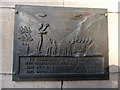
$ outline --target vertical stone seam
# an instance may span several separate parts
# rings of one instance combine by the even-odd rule
[[[61,90],[63,90],[63,79],[61,82]]]

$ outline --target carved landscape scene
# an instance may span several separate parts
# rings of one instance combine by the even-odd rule
[[[102,56],[101,52],[101,48],[103,47],[102,43],[100,43],[102,40],[102,39],[99,34],[100,34],[104,33],[100,31],[100,25],[99,23],[102,19],[103,21],[104,16],[101,15],[93,12],[82,12],[84,11],[78,12],[72,11],[67,10],[67,12],[63,11],[65,10],[57,11],[56,10],[57,14],[54,14],[52,10],[45,11],[40,9],[38,10],[32,12],[32,13],[25,10],[19,11],[18,15],[19,19],[23,22],[19,22],[18,33],[18,37],[17,35],[20,44],[21,44],[19,48],[18,46],[18,53],[28,55],[28,56],[31,55],[50,56],[72,56],[76,57],[87,56]],[[93,32],[99,36],[95,38],[93,37],[97,35],[92,34]],[[97,39],[98,37],[101,41],[96,41]]]

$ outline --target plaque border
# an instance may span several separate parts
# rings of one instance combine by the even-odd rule
[[[16,53],[17,47],[17,42],[16,44],[17,38],[17,31],[15,29],[16,29],[18,25],[17,24],[18,20],[17,22],[17,17],[15,14],[14,30],[14,44],[13,55],[14,53],[13,58],[13,74],[12,78],[13,76],[12,80],[15,81],[55,81],[66,80],[64,81],[71,80],[109,80],[109,56],[108,58],[109,54],[107,51],[107,54],[105,58],[106,59],[108,60],[105,60],[105,67],[106,73],[102,75],[96,74],[91,76],[87,76],[83,75],[85,76],[78,75],[72,76],[74,75],[66,75],[66,77],[59,78],[53,77],[55,78],[48,78],[46,77],[42,78],[36,77],[38,78],[28,77],[28,76],[21,78],[21,76],[19,74],[19,65],[20,67],[19,62],[20,64],[19,57],[17,55],[17,51]],[[33,7],[37,7],[37,6],[28,5],[16,5],[15,8],[15,10],[19,9],[19,7],[26,6],[31,7],[29,6]],[[88,8],[92,10],[92,11],[95,10],[95,11],[100,10],[102,12],[107,12],[107,9],[102,9],[92,8]],[[53,7],[50,6],[38,6],[39,7],[44,8],[48,8],[50,7],[52,9]],[[61,9],[67,8],[71,8],[72,10],[72,7],[54,7],[54,8],[63,8]],[[82,9],[86,9],[87,11],[87,8],[80,8]],[[107,25],[107,29],[108,31],[108,27]],[[73,8],[76,9],[78,8]],[[108,32],[107,35],[108,37]],[[108,41],[107,44],[108,46]],[[80,9],[79,7],[78,9]]]

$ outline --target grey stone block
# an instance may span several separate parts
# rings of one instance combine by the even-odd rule
[[[115,74],[110,74],[110,80],[98,80],[94,81],[96,80],[86,81],[81,81],[83,80],[79,81],[64,81],[63,84],[63,88],[118,88],[118,73],[113,73]]]
[[[25,82],[25,81],[18,82],[12,81],[12,76],[10,75],[3,75],[2,80],[3,85],[2,88],[60,88],[61,86],[61,82],[59,81],[29,81]]]

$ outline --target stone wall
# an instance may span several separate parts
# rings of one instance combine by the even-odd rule
[[[12,81],[12,75],[13,57],[13,36],[14,24],[14,20],[15,4],[29,5],[48,6],[52,6],[71,7],[78,7],[97,8],[107,8],[109,12],[116,12],[118,9],[118,2],[114,0],[103,0],[99,1],[95,0],[90,1],[90,0],[67,0],[2,0],[0,3],[0,88],[61,88],[61,81],[41,81],[23,82],[18,82]],[[118,86],[118,20],[118,15],[113,13],[109,13],[108,16],[108,24],[109,42],[109,57],[110,75],[110,80],[96,80],[88,81],[90,80],[84,81],[63,81],[63,88],[117,88]]]

